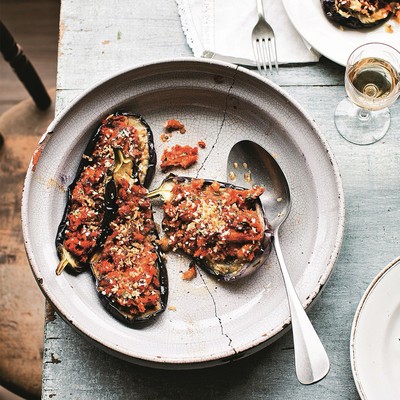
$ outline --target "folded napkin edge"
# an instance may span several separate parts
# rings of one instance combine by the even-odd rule
[[[229,62],[239,65],[255,67],[256,65],[254,58],[243,57],[239,57],[235,55],[226,55],[220,52],[216,52],[215,49],[205,48],[196,28],[196,25],[193,19],[193,13],[190,4],[190,0],[175,0],[178,8],[178,13],[180,17],[182,30],[186,38],[186,42],[191,49],[195,57],[212,59]],[[288,58],[279,61],[279,65],[304,64],[319,62],[318,61],[320,57],[320,53],[313,48],[300,36],[311,57],[311,58],[299,60],[290,59]]]
[[[190,11],[190,6],[187,0],[176,0],[178,8],[178,13],[180,17],[182,29],[184,34],[186,38],[187,43],[192,50],[195,57],[201,57],[204,51],[204,50],[201,44],[202,43],[195,28],[194,29],[195,25],[192,17],[192,13]],[[189,13],[186,11],[189,10]]]

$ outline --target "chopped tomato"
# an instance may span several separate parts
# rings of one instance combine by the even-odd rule
[[[200,140],[199,142],[198,140],[198,146],[202,149],[206,148],[206,142],[204,140]]]
[[[167,120],[164,124],[164,129],[168,132],[178,131],[183,134],[183,133],[187,132],[186,131],[184,124],[179,121],[180,120],[174,119],[169,119],[171,120]]]
[[[196,258],[204,258],[214,261],[225,261],[236,258],[246,261],[252,260],[261,247],[261,241],[264,235],[263,224],[254,207],[254,201],[265,189],[257,187],[248,190],[222,186],[219,182],[206,183],[201,179],[193,179],[184,183],[176,183],[172,190],[172,198],[163,205],[164,212],[163,227],[168,237],[168,247],[174,250],[180,250]]]
[[[164,171],[172,167],[181,167],[185,169],[197,162],[198,158],[198,147],[191,147],[188,145],[182,146],[178,144],[169,148],[165,149],[161,157],[161,169]]]
[[[197,275],[196,267],[195,267],[194,263],[191,263],[187,271],[183,272],[182,277],[182,279],[188,281],[194,279]]]
[[[83,157],[87,162],[82,169],[78,178],[71,192],[69,213],[67,217],[68,224],[65,233],[65,246],[69,252],[79,260],[85,262],[96,247],[105,211],[104,204],[105,189],[107,182],[105,178],[108,170],[114,163],[114,148],[121,148],[125,156],[130,157],[134,160],[139,160],[142,154],[141,143],[137,129],[129,125],[128,117],[123,115],[117,116],[113,115],[112,118],[105,119],[97,135],[97,139],[90,157],[84,153]],[[118,211],[124,214],[129,214],[128,208],[122,208]],[[126,140],[127,135],[131,140]]]
[[[98,257],[92,266],[99,278],[98,290],[118,306],[124,308],[131,314],[140,314],[156,307],[160,300],[160,284],[157,265],[158,257],[155,246],[155,226],[146,189],[140,185],[132,184],[122,178],[119,182],[117,203],[118,207],[116,219],[111,223],[112,233],[108,236]]]

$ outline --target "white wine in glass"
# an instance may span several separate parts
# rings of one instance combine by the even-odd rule
[[[390,126],[390,112],[388,107],[394,103],[400,94],[400,52],[391,46],[381,43],[369,43],[356,48],[348,59],[345,75],[345,87],[348,97],[339,103],[335,112],[335,124],[340,134],[347,140],[353,143],[361,145],[372,144],[383,138]]]

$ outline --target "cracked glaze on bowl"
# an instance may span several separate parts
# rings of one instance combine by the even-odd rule
[[[86,337],[106,351],[124,359],[141,364],[163,368],[194,368],[221,364],[254,352],[268,345],[285,331],[290,320],[285,290],[275,255],[271,254],[265,265],[250,277],[231,283],[223,283],[201,271],[193,281],[183,281],[181,275],[189,266],[188,258],[169,253],[167,262],[170,292],[168,308],[154,323],[143,329],[136,330],[123,326],[104,310],[97,296],[91,277],[87,272],[75,277],[67,274],[57,277],[54,271],[58,261],[54,243],[56,232],[66,201],[65,189],[74,177],[81,154],[90,135],[104,117],[115,111],[128,111],[141,114],[152,127],[159,159],[164,148],[176,143],[196,145],[199,140],[206,140],[206,149],[199,149],[199,162],[190,169],[185,171],[186,175],[226,181],[226,164],[230,149],[235,142],[245,139],[256,141],[273,154],[288,178],[293,201],[292,211],[281,230],[281,243],[292,278],[302,303],[306,307],[316,298],[332,272],[343,237],[344,209],[341,180],[332,152],[315,124],[299,105],[276,85],[247,70],[228,64],[208,60],[178,59],[144,65],[121,73],[91,88],[66,108],[49,127],[48,133],[44,135],[27,173],[23,198],[23,230],[27,252],[33,272],[42,290],[61,316]],[[180,119],[186,126],[186,135],[175,134],[167,144],[160,139],[164,121],[171,118]],[[157,187],[165,176],[158,167],[151,188]],[[156,219],[161,220],[160,208],[156,206]]]

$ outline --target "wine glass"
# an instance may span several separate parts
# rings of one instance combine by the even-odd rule
[[[338,131],[347,141],[360,145],[366,145],[374,143],[383,138],[389,128],[390,122],[390,112],[388,107],[394,103],[400,94],[400,52],[391,46],[381,43],[367,43],[355,49],[351,54],[347,62],[345,74],[345,87],[348,97],[341,101],[336,108],[334,120]]]

